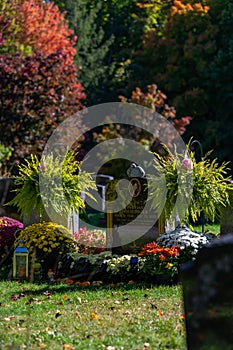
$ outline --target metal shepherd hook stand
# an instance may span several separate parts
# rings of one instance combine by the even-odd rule
[[[192,141],[189,148],[190,148],[190,151],[194,151],[195,147],[195,143],[196,144],[198,145],[200,149],[201,158],[202,160],[204,155],[203,152],[203,148],[201,143],[199,142],[201,141],[199,141],[195,139],[195,140]],[[204,224],[205,220],[204,213],[205,212],[201,211],[201,219],[202,233],[204,233]]]

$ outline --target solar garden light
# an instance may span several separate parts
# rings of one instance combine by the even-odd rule
[[[107,266],[107,260],[103,260],[100,266],[99,265],[98,273],[102,273],[106,272]]]
[[[16,248],[13,255],[13,278],[23,279],[27,279],[28,278],[29,264],[29,259],[28,261],[29,254],[28,250],[23,244],[24,241],[23,240],[19,240],[18,243],[20,244]]]
[[[85,271],[89,265],[90,263],[89,259],[87,258],[85,258],[81,257],[78,261],[78,265],[80,266],[79,268],[79,272],[85,272]]]
[[[136,270],[136,269],[138,265],[138,257],[134,256],[136,257],[131,257],[130,262],[131,270]]]

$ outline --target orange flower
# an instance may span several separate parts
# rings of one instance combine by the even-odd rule
[[[65,280],[65,283],[69,285],[73,284],[74,282],[74,281],[70,279],[66,279],[68,280]]]
[[[161,261],[166,261],[167,259],[165,255],[163,254],[159,254],[159,256],[158,256]]]
[[[69,298],[66,294],[63,296],[63,298],[65,301],[70,299]]]

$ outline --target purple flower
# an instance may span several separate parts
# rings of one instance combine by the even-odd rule
[[[13,243],[15,239],[15,233],[17,229],[23,229],[23,223],[17,220],[4,216],[5,217],[0,217],[0,248],[5,246],[13,244]]]

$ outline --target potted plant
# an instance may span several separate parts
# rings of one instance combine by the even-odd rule
[[[166,194],[165,203],[162,214],[165,222],[173,220],[177,217],[181,219],[180,223],[190,223],[190,218],[195,223],[202,213],[206,220],[214,222],[222,208],[229,204],[229,195],[233,190],[233,184],[229,181],[231,177],[227,175],[227,162],[219,164],[217,159],[210,160],[209,156],[211,152],[208,152],[200,161],[196,161],[194,152],[189,152],[190,142],[187,146],[187,151],[185,155],[173,154],[165,158],[156,153],[154,166],[156,175],[152,174],[150,182],[151,195],[150,196],[152,208],[157,209],[161,202],[164,201],[164,193],[159,187],[160,176],[164,176],[166,183]]]
[[[72,210],[76,211],[80,208],[84,208],[85,206],[80,193],[85,193],[85,195],[93,197],[88,190],[95,190],[96,186],[91,174],[81,170],[81,163],[75,160],[75,151],[69,151],[66,155],[62,163],[59,158],[52,155],[44,156],[39,160],[37,156],[31,155],[31,160],[26,160],[24,164],[19,165],[19,176],[15,179],[16,191],[16,195],[9,204],[14,205],[18,208],[20,214],[27,218],[29,217],[31,213],[38,214],[37,223],[49,219],[46,216],[46,210],[55,214],[58,219],[64,213],[68,215],[72,215]],[[35,222],[35,216],[32,221],[26,224],[30,224]],[[43,185],[43,194],[41,191],[41,182]],[[62,179],[62,184],[59,180]]]

